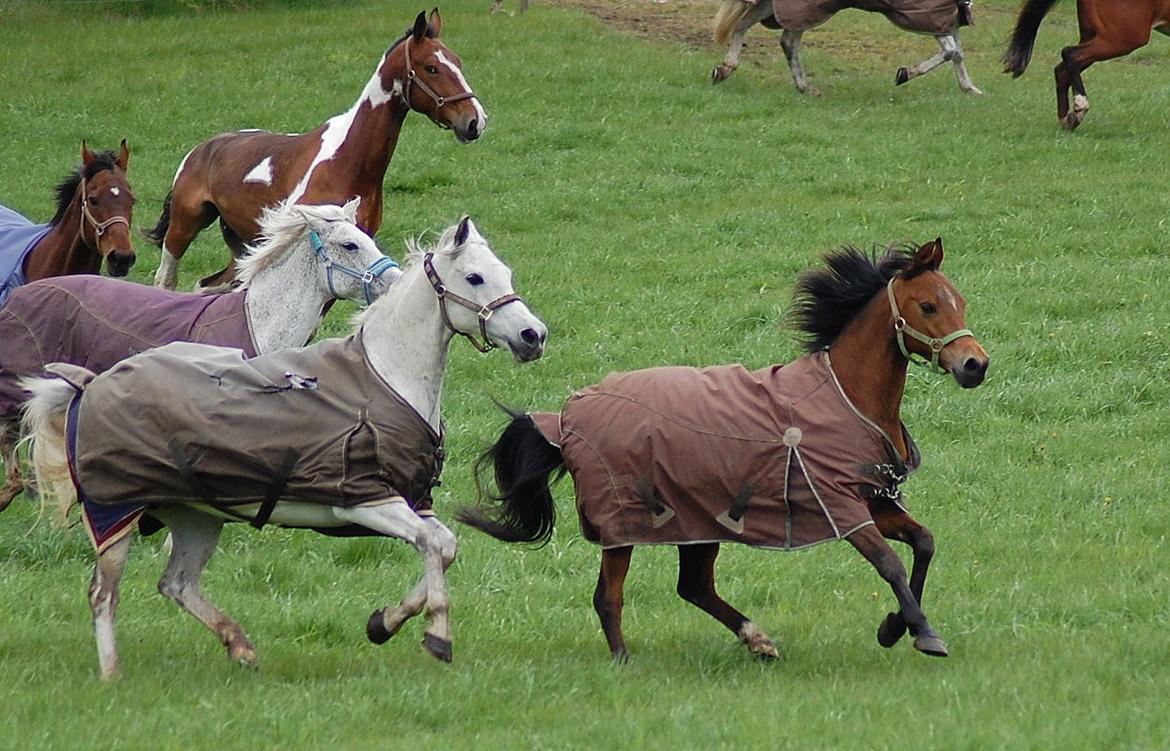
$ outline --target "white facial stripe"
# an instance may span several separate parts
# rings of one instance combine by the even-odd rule
[[[116,196],[120,195],[120,191],[118,187],[113,185],[110,189],[110,193],[115,196]]]
[[[242,181],[245,183],[258,183],[268,185],[272,185],[273,176],[272,157],[266,157],[248,172]]]
[[[471,92],[472,90],[469,84],[463,75],[460,69],[456,66],[443,54],[442,50],[437,50],[435,56],[439,62],[447,68],[456,78],[456,79],[465,92]],[[485,111],[475,96],[469,100],[476,110],[478,120],[480,125],[479,129],[481,132],[486,128],[487,116]]]
[[[956,299],[953,293],[949,289],[943,288],[942,293],[943,296],[947,302],[953,309],[958,310],[958,304]]]

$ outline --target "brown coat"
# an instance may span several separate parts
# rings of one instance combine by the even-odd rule
[[[955,0],[772,0],[774,15],[780,26],[786,29],[799,30],[809,29],[822,24],[841,10],[851,8],[880,13],[896,26],[908,31],[937,35],[952,33],[960,26],[959,6]]]
[[[573,394],[559,414],[539,413],[533,416],[544,435],[560,448],[575,485],[580,523],[586,538],[608,548],[636,544],[681,544],[705,541],[734,541],[767,548],[796,548],[845,536],[872,523],[870,503],[898,503],[897,484],[920,463],[914,447],[908,467],[883,431],[858,412],[846,398],[829,365],[827,352],[816,352],[787,365],[750,372],[738,365],[706,368],[667,367],[609,375],[602,383]]]

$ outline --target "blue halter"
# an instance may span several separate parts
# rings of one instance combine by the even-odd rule
[[[399,264],[385,254],[370,264],[365,270],[361,270],[349,267],[336,261],[326,252],[325,245],[316,231],[311,231],[309,237],[311,246],[325,267],[329,291],[336,298],[340,297],[335,290],[333,280],[333,274],[335,270],[350,277],[358,279],[362,282],[366,305],[371,305],[373,298],[370,284],[391,268],[399,268]]]

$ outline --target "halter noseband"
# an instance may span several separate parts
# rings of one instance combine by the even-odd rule
[[[409,50],[411,39],[409,35],[403,43],[405,62],[405,70],[404,101],[409,108],[414,109],[411,103],[411,89],[414,84],[430,97],[440,109],[447,104],[472,98],[477,98],[476,94],[470,90],[448,97],[441,96],[422,80],[417,75],[412,63]],[[449,128],[449,127],[439,123],[440,127]]]
[[[478,351],[485,353],[497,347],[487,334],[486,325],[496,310],[511,302],[524,302],[521,297],[513,293],[506,294],[484,305],[481,305],[448,290],[434,268],[432,261],[433,253],[426,253],[423,258],[424,271],[439,300],[442,319],[449,330],[467,338]],[[482,343],[476,340],[473,335],[456,329],[451,323],[447,309],[447,299],[477,313]]]
[[[939,365],[939,357],[943,348],[955,340],[967,336],[975,336],[970,330],[965,328],[957,330],[940,338],[928,336],[910,326],[900,312],[892,289],[894,278],[891,278],[886,288],[891,309],[894,319],[894,328],[899,349],[909,362],[919,365],[926,366],[941,374],[948,372]],[[925,358],[920,362],[914,359],[905,344],[905,334],[927,345],[931,351],[931,358],[928,365]]]
[[[80,184],[81,196],[81,216],[80,235],[84,236],[85,221],[88,221],[95,231],[95,246],[99,245],[101,237],[110,226],[120,223],[130,228],[130,223],[128,219],[120,215],[112,216],[102,222],[98,222],[89,209],[86,191],[87,182],[83,171]]]
[[[361,281],[366,305],[372,304],[373,299],[371,284],[390,268],[399,268],[399,264],[385,254],[373,262],[364,270],[349,267],[334,260],[327,252],[325,246],[318,233],[314,230],[309,233],[310,244],[314,251],[325,267],[328,289],[335,299],[340,297],[334,287],[333,272],[336,271]]]

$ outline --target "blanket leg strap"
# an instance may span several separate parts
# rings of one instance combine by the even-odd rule
[[[260,529],[267,523],[278,501],[283,494],[289,478],[299,458],[299,453],[289,447],[286,451],[284,458],[254,519],[250,522],[253,527]]]

